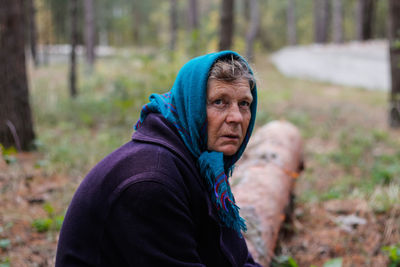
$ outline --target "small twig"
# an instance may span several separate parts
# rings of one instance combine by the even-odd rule
[[[19,152],[22,151],[20,143],[20,140],[17,134],[16,129],[12,122],[9,120],[7,120],[6,123],[10,130],[13,136],[15,143],[16,147]]]

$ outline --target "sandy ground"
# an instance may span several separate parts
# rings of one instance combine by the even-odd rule
[[[316,44],[305,46],[300,46],[286,47],[273,54],[271,58],[274,65],[284,74],[290,77],[304,78],[321,81],[330,82],[334,84],[358,87],[369,89],[388,90],[390,87],[390,75],[388,45],[386,41],[371,41],[369,42],[354,42],[337,45],[339,44],[320,45]]]

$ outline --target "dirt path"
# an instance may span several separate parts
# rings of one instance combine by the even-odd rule
[[[284,74],[290,77],[296,77],[329,82],[335,84],[373,89],[386,90],[390,87],[389,74],[389,56],[387,43],[383,41],[373,41],[369,42],[361,43],[354,42],[340,45],[334,44],[287,47],[280,50],[272,55],[272,61],[279,70]]]

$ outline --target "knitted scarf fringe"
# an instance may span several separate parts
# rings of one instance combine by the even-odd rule
[[[199,168],[201,172],[202,177],[204,177],[207,183],[208,188],[210,191],[211,198],[218,211],[218,214],[222,224],[236,231],[241,235],[241,231],[246,231],[247,229],[244,219],[239,214],[240,208],[236,205],[234,197],[231,190],[227,175],[225,174],[223,166],[223,152],[203,152],[198,159]]]

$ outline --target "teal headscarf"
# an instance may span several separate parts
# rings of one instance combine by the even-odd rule
[[[248,64],[240,55],[232,51],[222,51],[222,52],[207,54],[193,59],[186,63],[181,69],[170,92],[163,94],[152,94],[150,97],[150,102],[143,106],[139,120],[135,126],[135,130],[139,128],[147,115],[150,113],[159,113],[175,126],[189,151],[198,159],[197,164],[201,175],[205,180],[208,187],[211,199],[218,211],[219,217],[222,224],[237,231],[240,235],[241,230],[246,231],[245,220],[239,216],[239,208],[236,204],[229,183],[228,178],[231,174],[235,163],[240,157],[245,149],[254,126],[256,114],[257,98],[256,85],[252,91],[253,101],[251,105],[251,117],[245,138],[236,154],[232,156],[224,156],[222,152],[211,151],[207,151],[207,116],[206,111],[207,89],[207,85],[209,73],[214,63],[219,59],[228,56],[232,56]],[[248,67],[251,73],[250,65]]]

